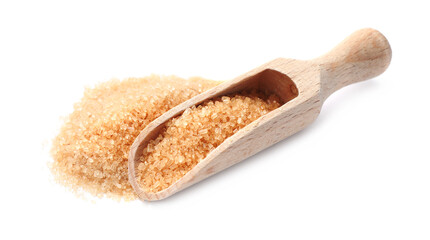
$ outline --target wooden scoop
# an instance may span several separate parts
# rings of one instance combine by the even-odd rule
[[[392,53],[387,39],[379,32],[373,29],[362,29],[352,34],[330,52],[316,59],[307,61],[279,58],[267,63],[244,74],[230,81],[225,82],[171,109],[149,124],[134,141],[129,154],[129,180],[134,189],[141,200],[161,200],[237,163],[303,129],[317,118],[325,99],[335,91],[347,85],[377,76],[386,70],[390,62]],[[227,139],[211,152],[183,177],[166,189],[155,193],[146,192],[141,188],[136,179],[136,167],[144,149],[150,140],[156,138],[168,120],[179,115],[188,108],[213,98],[250,89],[257,89],[274,93],[280,97],[284,104],[278,108],[262,116]]]

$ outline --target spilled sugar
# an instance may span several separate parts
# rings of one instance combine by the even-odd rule
[[[150,141],[144,150],[137,167],[137,180],[140,186],[147,192],[157,192],[165,189],[182,177],[208,155],[207,154],[240,129],[267,113],[279,107],[281,102],[276,95],[266,95],[260,92],[252,91],[254,92],[243,92],[235,95],[225,96],[207,101],[196,107],[189,108],[180,116],[169,120],[157,138]]]
[[[196,78],[186,80],[174,76],[164,77],[154,75],[144,78],[132,78],[121,81],[114,80],[100,84],[91,89],[86,89],[83,97],[79,103],[75,104],[73,113],[69,115],[53,142],[51,153],[53,160],[50,164],[51,171],[57,181],[77,193],[86,192],[98,197],[106,196],[118,199],[135,199],[135,194],[128,180],[128,152],[135,138],[146,125],[166,111],[184,101],[210,88],[216,86],[219,82]]]

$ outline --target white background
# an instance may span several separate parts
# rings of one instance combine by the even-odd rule
[[[0,129],[1,153],[0,180],[0,239],[125,239],[129,237],[148,239],[164,238],[179,239],[226,239],[230,238],[285,239],[430,239],[430,208],[429,99],[430,79],[428,73],[429,66],[430,18],[424,1],[373,1],[267,1],[255,2],[211,1],[155,1],[151,3],[142,1],[95,2],[89,1],[0,1]],[[277,57],[310,59],[323,54],[352,32],[363,27],[372,27],[381,31],[391,43],[393,54],[391,65],[384,74],[374,79],[347,87],[332,95],[325,103],[319,118],[305,130],[229,169],[163,201],[142,203],[138,201],[124,203],[102,198],[93,202],[80,199],[53,182],[46,164],[49,160],[49,142],[61,124],[60,117],[71,113],[73,104],[81,98],[84,87],[113,78],[140,77],[152,74],[175,74],[182,77],[197,76],[220,80],[230,79]]]

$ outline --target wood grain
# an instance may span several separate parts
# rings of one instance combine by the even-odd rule
[[[349,36],[330,52],[313,60],[305,61],[279,58],[254,69],[232,80],[228,81],[193,98],[171,109],[149,124],[134,141],[129,154],[129,180],[134,189],[141,200],[159,200],[165,198],[231,166],[305,128],[317,118],[324,100],[333,92],[347,85],[374,77],[385,71],[391,61],[391,48],[386,38],[379,32],[373,29],[362,29]],[[183,177],[169,187],[159,192],[153,193],[145,192],[139,185],[136,179],[136,167],[144,148],[151,139],[155,138],[168,120],[179,115],[186,109],[212,98],[245,90],[252,88],[275,93],[285,102],[282,106],[254,121],[227,139],[208,155]]]

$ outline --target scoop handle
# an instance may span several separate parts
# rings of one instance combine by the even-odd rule
[[[344,40],[329,52],[312,61],[320,65],[321,71],[321,97],[324,100],[334,92],[339,89],[350,84],[361,81],[366,80],[379,75],[385,71],[390,64],[392,53],[390,45],[387,39],[378,31],[370,28],[367,28],[356,31]]]

